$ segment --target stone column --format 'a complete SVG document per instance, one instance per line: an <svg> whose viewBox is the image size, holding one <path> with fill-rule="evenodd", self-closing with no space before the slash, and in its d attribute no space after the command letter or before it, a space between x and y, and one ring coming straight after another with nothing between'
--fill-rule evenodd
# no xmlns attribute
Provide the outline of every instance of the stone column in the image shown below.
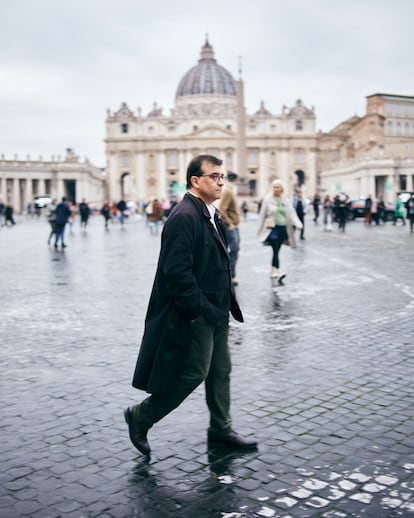
<svg viewBox="0 0 414 518"><path fill-rule="evenodd" d="M186 173L188 164L190 160L188 159L187 161L188 155L187 150L183 150L179 152L179 156L178 161L179 159L178 168L178 177L177 181L181 184L186 185Z"/></svg>
<svg viewBox="0 0 414 518"><path fill-rule="evenodd" d="M407 174L407 190L410 191L414 191L414 175L412 174Z"/></svg>
<svg viewBox="0 0 414 518"><path fill-rule="evenodd" d="M266 193L268 189L269 163L269 151L266 147L262 149L259 149L258 166L258 170L255 176L250 176L250 173L248 171L248 179L256 179L256 196L258 196L260 192Z"/></svg>
<svg viewBox="0 0 414 518"><path fill-rule="evenodd" d="M109 196L110 198L109 203L116 202L116 203L121 199L120 184L120 179L118 170L117 165L117 153L114 151L112 151L107 154L108 159L107 164L108 162L109 173L108 178Z"/></svg>
<svg viewBox="0 0 414 518"><path fill-rule="evenodd" d="M307 149L307 168L305 172L306 176L305 181L306 193L305 193L307 197L312 198L316 192L317 188L316 167L316 151L313 147L313 149Z"/></svg>
<svg viewBox="0 0 414 518"><path fill-rule="evenodd" d="M147 197L146 188L145 178L144 159L144 154L138 150L136 153L135 167L135 171L136 181L138 192L138 198L140 202L145 201Z"/></svg>
<svg viewBox="0 0 414 518"><path fill-rule="evenodd" d="M167 188L166 173L166 169L167 165L165 152L161 151L158 155L159 160L158 161L160 170L159 177L158 190L157 188L158 195L157 195L160 200L167 198Z"/></svg>
<svg viewBox="0 0 414 518"><path fill-rule="evenodd" d="M65 193L64 183L63 179L59 178L57 180L57 198L58 202L60 202Z"/></svg>
<svg viewBox="0 0 414 518"><path fill-rule="evenodd" d="M20 210L20 202L19 183L19 179L17 178L12 180L12 186L11 201L13 206L16 213L21 211Z"/></svg>
<svg viewBox="0 0 414 518"><path fill-rule="evenodd" d="M244 95L244 84L241 78L237 82L237 138L236 142L237 154L237 172L240 177L248 177L246 162L246 125L245 118Z"/></svg>
<svg viewBox="0 0 414 518"><path fill-rule="evenodd" d="M279 173L279 178L284 185L287 191L288 196L291 196L290 188L289 167L289 148L282 144L278 151L278 165L277 169Z"/></svg>
<svg viewBox="0 0 414 518"><path fill-rule="evenodd" d="M26 207L28 203L33 203L32 181L32 180L30 175L29 174L26 178Z"/></svg>

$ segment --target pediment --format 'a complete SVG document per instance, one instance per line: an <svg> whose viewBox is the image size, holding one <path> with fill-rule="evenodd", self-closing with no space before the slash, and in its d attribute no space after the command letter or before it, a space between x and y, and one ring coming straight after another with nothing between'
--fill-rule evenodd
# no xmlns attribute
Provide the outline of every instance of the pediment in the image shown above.
<svg viewBox="0 0 414 518"><path fill-rule="evenodd" d="M234 137L235 134L234 131L214 125L211 125L196 129L190 134L193 136L209 138L226 137Z"/></svg>
<svg viewBox="0 0 414 518"><path fill-rule="evenodd" d="M113 116L115 119L123 121L124 120L130 120L134 118L134 114L130 109L127 103L123 102L120 107L119 110L114 113Z"/></svg>

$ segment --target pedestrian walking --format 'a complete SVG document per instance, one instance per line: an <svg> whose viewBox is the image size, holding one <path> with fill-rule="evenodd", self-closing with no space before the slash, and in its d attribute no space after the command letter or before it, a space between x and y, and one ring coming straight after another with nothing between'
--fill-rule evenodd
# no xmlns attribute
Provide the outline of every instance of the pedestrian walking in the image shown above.
<svg viewBox="0 0 414 518"><path fill-rule="evenodd" d="M378 206L378 201L376 197L373 197L372 199L371 210L371 222L373 221L377 226L379 225Z"/></svg>
<svg viewBox="0 0 414 518"><path fill-rule="evenodd" d="M165 223L162 234L160 255L145 321L145 328L133 378L133 386L152 394L140 403L126 409L124 413L132 443L142 454L149 455L151 451L147 435L152 426L177 407L204 381L207 405L210 415L210 423L207 434L208 446L220 445L235 449L248 450L257 448L257 441L241 436L233 430L230 412L230 376L231 364L228 340L229 311L237 321L244 321L232 287L225 232L213 203L221 196L224 180L221 166L223 161L211 155L199 155L190 161L187 171L187 192L182 200L174 209Z"/></svg>
<svg viewBox="0 0 414 518"><path fill-rule="evenodd" d="M243 218L246 222L247 218L248 212L249 211L248 204L246 201L247 200L244 200L241 206L241 210L243 214Z"/></svg>
<svg viewBox="0 0 414 518"><path fill-rule="evenodd" d="M259 224L257 232L259 236L265 231L263 244L271 246L273 252L270 277L277 279L281 282L286 275L280 268L279 252L282 244L286 244L294 248L296 245L293 226L300 230L302 225L291 203L284 195L284 187L280 180L274 180L272 184L272 191L263 200L259 216Z"/></svg>
<svg viewBox="0 0 414 518"><path fill-rule="evenodd" d="M46 210L46 216L50 226L50 231L47 243L49 245L54 235L56 235L56 213L55 213L57 205L57 201L56 199L52 199L51 203L47 205Z"/></svg>
<svg viewBox="0 0 414 518"><path fill-rule="evenodd" d="M325 196L323 204L323 215L324 231L332 231L333 211L333 202L331 199L329 194Z"/></svg>
<svg viewBox="0 0 414 518"><path fill-rule="evenodd" d="M401 199L399 195L398 194L396 201L395 209L394 213L393 224L395 226L398 220L402 220L403 225L405 225L405 220L404 215L402 210L403 206L402 200Z"/></svg>
<svg viewBox="0 0 414 518"><path fill-rule="evenodd" d="M100 210L101 214L104 218L105 225L105 229L108 229L108 225L109 221L111 218L111 208L108 201L104 201L103 205Z"/></svg>
<svg viewBox="0 0 414 518"><path fill-rule="evenodd" d="M118 203L117 205L119 220L122 227L123 229L124 224L126 209L127 211L127 205L126 203L122 198Z"/></svg>
<svg viewBox="0 0 414 518"><path fill-rule="evenodd" d="M85 199L83 199L78 208L80 216L80 223L81 229L86 229L88 222L88 221L90 214L90 209L88 204Z"/></svg>
<svg viewBox="0 0 414 518"><path fill-rule="evenodd" d="M414 231L414 198L413 194L411 194L409 199L407 200L405 204L407 220L408 219L410 223L410 232L413 233Z"/></svg>
<svg viewBox="0 0 414 518"><path fill-rule="evenodd" d="M55 210L56 220L55 245L54 245L57 250L59 241L60 241L62 250L67 246L64 241L64 235L65 227L71 215L71 208L70 208L66 197L62 197L61 202L57 205Z"/></svg>
<svg viewBox="0 0 414 518"><path fill-rule="evenodd" d="M340 200L340 196L341 195L337 194L334 196L333 205L333 220L334 222L338 222L339 220L339 214Z"/></svg>
<svg viewBox="0 0 414 518"><path fill-rule="evenodd" d="M372 195L369 195L366 199L364 205L364 222L367 226L371 224L372 212Z"/></svg>
<svg viewBox="0 0 414 518"><path fill-rule="evenodd" d="M337 208L337 210L338 230L345 232L346 230L346 225L349 215L349 208L347 202L347 197L343 194L338 197L339 204Z"/></svg>
<svg viewBox="0 0 414 518"><path fill-rule="evenodd" d="M116 202L112 202L111 207L111 220L113 221L117 219L118 217L118 209L117 204Z"/></svg>
<svg viewBox="0 0 414 518"><path fill-rule="evenodd" d="M150 229L151 234L159 234L159 227L161 223L163 218L164 210L161 204L158 199L154 199L150 205L152 205L149 212L148 221Z"/></svg>
<svg viewBox="0 0 414 518"><path fill-rule="evenodd" d="M306 200L303 199L301 191L297 191L296 194L293 199L293 206L295 210L298 217L302 224L302 228L300 230L300 238L301 240L305 240L304 234L305 224L305 217L307 209L307 205Z"/></svg>
<svg viewBox="0 0 414 518"><path fill-rule="evenodd" d="M377 221L379 225L380 220L382 220L383 224L385 224L387 219L386 214L386 206L382 195L380 195L378 200L377 207Z"/></svg>
<svg viewBox="0 0 414 518"><path fill-rule="evenodd" d="M230 263L230 269L232 281L234 285L238 284L236 273L236 267L240 246L240 235L239 231L240 217L240 212L236 195L236 188L235 183L238 177L236 173L230 171L227 175L227 181L223 189L218 208L220 213L220 216L226 230Z"/></svg>
<svg viewBox="0 0 414 518"><path fill-rule="evenodd" d="M5 205L1 199L0 200L0 227L3 227L4 225L4 219Z"/></svg>
<svg viewBox="0 0 414 518"><path fill-rule="evenodd" d="M14 220L13 213L14 215L14 208L12 204L7 204L5 207L4 213L5 221L5 226L9 226L8 225L10 222L10 226L14 226L16 224Z"/></svg>
<svg viewBox="0 0 414 518"><path fill-rule="evenodd" d="M312 204L314 212L314 217L313 222L314 220L315 224L318 224L319 213L320 203L320 196L317 194L316 193L313 199Z"/></svg>

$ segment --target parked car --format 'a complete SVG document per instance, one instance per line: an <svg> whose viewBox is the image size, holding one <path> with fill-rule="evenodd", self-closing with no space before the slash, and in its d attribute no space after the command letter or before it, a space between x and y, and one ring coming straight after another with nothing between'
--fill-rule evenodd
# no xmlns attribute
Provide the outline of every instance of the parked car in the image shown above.
<svg viewBox="0 0 414 518"><path fill-rule="evenodd" d="M401 191L397 193L399 196L402 202L405 204L412 194L413 196L414 194L414 192L412 191Z"/></svg>
<svg viewBox="0 0 414 518"><path fill-rule="evenodd" d="M365 198L361 198L359 199L350 201L349 203L350 215L350 219L354 220L357 218L364 217L365 209ZM386 204L385 216L387 221L391 221L394 218L395 204L387 203Z"/></svg>
<svg viewBox="0 0 414 518"><path fill-rule="evenodd" d="M35 208L42 208L46 206L52 202L52 197L48 195L39 195L34 197L34 204Z"/></svg>
<svg viewBox="0 0 414 518"><path fill-rule="evenodd" d="M357 200L353 200L349 202L349 207L350 219L354 220L355 219L360 217L364 217L365 207L365 199L359 199Z"/></svg>

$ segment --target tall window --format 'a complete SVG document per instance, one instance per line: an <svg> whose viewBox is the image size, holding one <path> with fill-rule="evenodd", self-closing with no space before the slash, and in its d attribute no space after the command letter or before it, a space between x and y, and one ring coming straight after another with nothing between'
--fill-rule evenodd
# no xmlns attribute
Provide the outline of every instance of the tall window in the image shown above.
<svg viewBox="0 0 414 518"><path fill-rule="evenodd" d="M124 133L128 133L128 124L126 123L122 123L121 126L121 132Z"/></svg>
<svg viewBox="0 0 414 518"><path fill-rule="evenodd" d="M256 165L257 163L257 152L254 150L249 150L248 155L248 164L251 165Z"/></svg>
<svg viewBox="0 0 414 518"><path fill-rule="evenodd" d="M299 164L302 164L304 161L304 153L302 149L296 149L295 152L295 162Z"/></svg>
<svg viewBox="0 0 414 518"><path fill-rule="evenodd" d="M172 150L167 152L167 167L170 168L177 168L177 152L174 150Z"/></svg>
<svg viewBox="0 0 414 518"><path fill-rule="evenodd" d="M232 152L228 151L225 156L226 169L230 170L231 169L233 168L233 156Z"/></svg>
<svg viewBox="0 0 414 518"><path fill-rule="evenodd" d="M301 120L296 120L295 125L295 127L296 131L300 131L303 130L303 121Z"/></svg>

